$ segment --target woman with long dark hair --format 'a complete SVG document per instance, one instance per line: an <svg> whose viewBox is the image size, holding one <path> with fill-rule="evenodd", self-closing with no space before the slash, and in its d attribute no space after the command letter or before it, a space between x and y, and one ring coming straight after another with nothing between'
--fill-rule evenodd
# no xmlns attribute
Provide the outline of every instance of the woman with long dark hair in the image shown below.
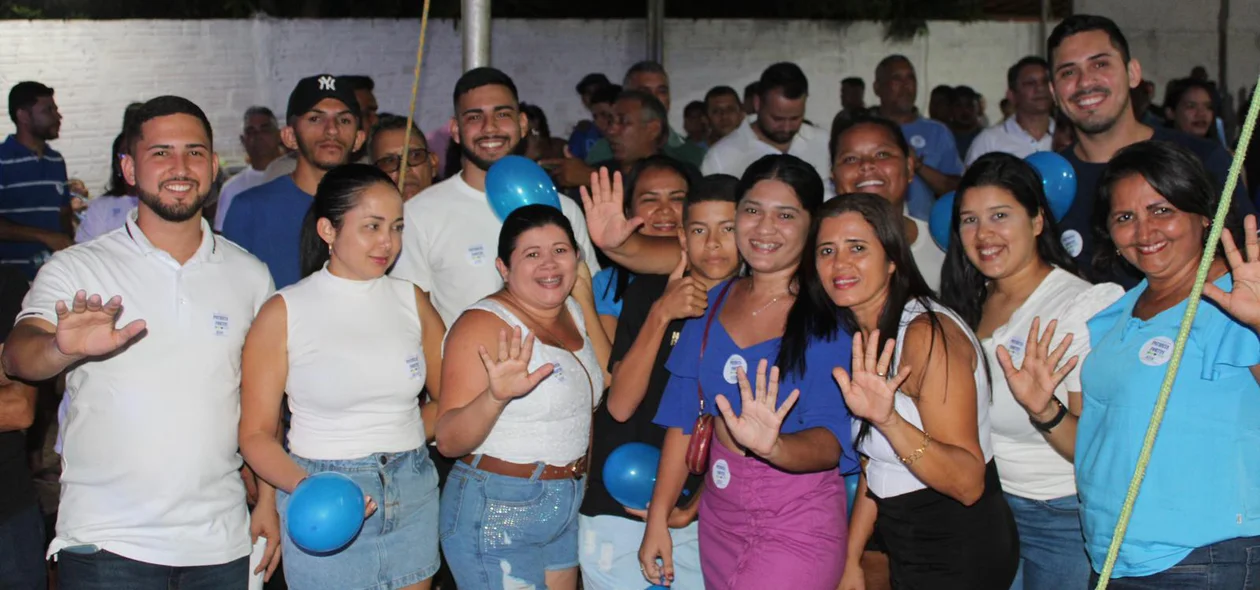
<svg viewBox="0 0 1260 590"><path fill-rule="evenodd" d="M872 533L878 528L888 554L892 588L1006 590L1018 566L1017 532L997 478L989 437L989 384L980 345L965 322L954 312L936 301L914 262L900 213L879 196L849 193L826 203L817 213L802 266L800 312L819 319L812 330L826 329L831 322L853 332L852 369L836 368L835 375L854 420L856 450L868 458L854 504L842 590L861 590L865 585L859 561Z"/></svg>
<svg viewBox="0 0 1260 590"><path fill-rule="evenodd" d="M978 336L990 369L1022 361L1028 348L1043 345L1064 346L1066 356L1084 359L1089 352L1088 319L1123 295L1122 287L1109 283L1094 286L1077 275L1073 260L1064 249L1044 194L1040 176L1027 162L1005 153L992 153L979 158L966 172L956 193L951 220L950 240L942 282L942 303L956 312ZM1013 588L1030 590L1085 589L1089 570L1081 528L1071 455L1062 455L1045 439L1068 415L1080 416L1082 388L1077 364L1054 389L1054 397L1029 405L1015 395L1006 377L992 370L993 401L990 411L994 457L1004 493L1014 515L1020 538L1020 570Z"/></svg>
<svg viewBox="0 0 1260 590"><path fill-rule="evenodd" d="M707 314L687 322L667 363L670 374L655 421L668 429L639 558L646 578L654 583L674 579L669 517L691 469L708 469L699 508L700 557L705 587L711 590L754 588L835 589L845 563L835 558L843 551L846 533L845 491L839 469L856 467L852 454L843 453L849 439L849 417L830 372L836 359L849 356L850 336L837 325L806 342L795 337L812 318L791 306L799 291L797 272L813 212L823 203L824 183L811 165L792 155L768 155L750 165L736 187L735 243L748 269L748 275L719 283L707 295ZM707 444L708 463L688 454L688 446ZM700 422L712 419L712 428L694 428ZM745 374L755 369L755 387Z"/></svg>
<svg viewBox="0 0 1260 590"><path fill-rule="evenodd" d="M1164 109L1168 122L1167 126L1190 135L1221 142L1216 130L1216 116L1213 99L1214 88L1206 82L1190 78L1172 80L1168 85L1164 103Z"/></svg>
<svg viewBox="0 0 1260 590"><path fill-rule="evenodd" d="M286 503L310 473L335 472L350 476L370 498L362 530L346 548L329 555L311 555L285 538L282 548L285 578L290 588L374 588L426 590L438 568L438 475L424 444L435 424L432 403L421 406L420 390L439 391L443 324L424 293L409 283L384 275L400 253L403 225L402 198L387 174L372 166L352 163L330 170L321 181L302 229L301 266L305 279L280 291L263 306L248 333L242 359L240 450L257 476L274 487L284 530L288 530ZM292 415L287 451L276 438L282 402L286 394Z"/></svg>
<svg viewBox="0 0 1260 590"><path fill-rule="evenodd" d="M89 202L75 233L75 243L82 243L124 226L127 214L138 206L139 199L135 194L135 189L126 180L122 172L121 158L126 148L124 134L120 133L113 142L111 154L111 175L104 193L94 198Z"/></svg>

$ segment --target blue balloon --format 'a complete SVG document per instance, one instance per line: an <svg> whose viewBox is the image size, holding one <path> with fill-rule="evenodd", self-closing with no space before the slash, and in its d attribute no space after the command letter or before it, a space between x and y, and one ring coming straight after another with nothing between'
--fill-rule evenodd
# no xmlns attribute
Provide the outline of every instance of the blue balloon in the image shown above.
<svg viewBox="0 0 1260 590"><path fill-rule="evenodd" d="M645 590L671 590L670 587L662 585L657 585L655 584L650 586Z"/></svg>
<svg viewBox="0 0 1260 590"><path fill-rule="evenodd" d="M366 500L361 488L348 476L334 472L323 472L311 475L301 482L290 497L287 509L287 527L289 536L298 547L310 553L329 553L339 550L351 542L358 533L363 524Z"/></svg>
<svg viewBox="0 0 1260 590"><path fill-rule="evenodd" d="M853 507L856 499L860 474L854 474L845 476L845 484L847 496L847 515L851 518L853 511Z"/></svg>
<svg viewBox="0 0 1260 590"><path fill-rule="evenodd" d="M947 250L949 241L955 196L955 192L951 191L938 199L934 204L929 216L929 230L932 238L942 250Z"/></svg>
<svg viewBox="0 0 1260 590"><path fill-rule="evenodd" d="M556 189L550 176L534 161L521 156L511 155L503 158L494 163L487 172L485 183L487 198L495 214L501 221L506 219L511 212L522 206L538 204L547 205L560 209L561 205Z"/></svg>
<svg viewBox="0 0 1260 590"><path fill-rule="evenodd" d="M605 463L603 471L603 481L610 495L623 506L641 510L646 508L651 499L656 479L657 469L660 459L660 450L645 443L633 442L621 445L610 454Z"/></svg>
<svg viewBox="0 0 1260 590"><path fill-rule="evenodd" d="M1049 151L1042 151L1031 154L1024 160L1034 167L1042 178L1044 190L1050 210L1056 221L1062 219L1070 209L1076 193L1077 181L1074 168L1065 158L1057 153Z"/></svg>

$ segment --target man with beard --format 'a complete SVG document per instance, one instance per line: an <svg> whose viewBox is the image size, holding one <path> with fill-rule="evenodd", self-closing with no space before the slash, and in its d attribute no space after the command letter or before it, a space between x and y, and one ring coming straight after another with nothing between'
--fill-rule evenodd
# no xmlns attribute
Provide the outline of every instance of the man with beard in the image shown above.
<svg viewBox="0 0 1260 590"><path fill-rule="evenodd" d="M286 118L287 124L280 134L284 145L298 153L297 166L293 173L249 190L236 196L223 225L223 234L266 263L278 289L300 280L299 249L301 225L320 181L328 170L349 162L352 154L364 143L365 133L361 128L358 102L353 90L338 78L325 74L306 78L298 82L289 99Z"/></svg>
<svg viewBox="0 0 1260 590"><path fill-rule="evenodd" d="M1092 268L1093 250L1092 222L1097 184L1109 160L1120 150L1135 143L1149 140L1168 141L1187 148L1196 154L1216 181L1217 190L1223 189L1231 159L1219 143L1195 137L1164 127L1149 127L1136 119L1129 91L1141 83L1141 64L1130 54L1128 42L1115 23L1106 17L1074 14L1057 25L1048 39L1053 95L1060 109L1071 122L1076 132L1076 142L1061 152L1074 168L1077 179L1077 191L1070 210L1059 223L1062 244L1091 280L1116 282L1128 288L1136 285L1141 277L1122 271L1099 273ZM1238 218L1255 211L1239 182L1231 201Z"/></svg>
<svg viewBox="0 0 1260 590"><path fill-rule="evenodd" d="M429 188L407 202L404 209L405 226L402 253L391 274L414 283L427 293L448 327L466 307L501 288L502 279L495 267L496 249L502 224L490 208L485 191L486 174L491 165L504 157L518 152L528 120L520 111L516 87L510 77L495 68L483 67L469 70L456 83L453 97L455 113L449 125L451 136L459 145L462 153L461 172ZM593 276L599 270L595 251L590 241L584 216L576 202L560 196L561 209L572 223L579 249Z"/></svg>
<svg viewBox="0 0 1260 590"><path fill-rule="evenodd" d="M53 89L37 82L20 82L10 90L8 106L9 114L18 131L0 145L0 264L17 265L31 278L49 252L64 249L73 244L71 227L70 196L66 189L67 173L63 157L47 144L58 137L61 118L53 98Z"/></svg>
<svg viewBox="0 0 1260 590"><path fill-rule="evenodd" d="M238 247L214 234L201 212L217 171L209 122L202 110L185 98L165 96L144 103L126 129L128 148L121 162L127 182L135 187L141 202L124 227L57 254L40 269L2 351L5 373L31 382L49 379L66 370L67 420L60 426L64 435L62 486L55 537L47 553L58 560L59 586L64 590L111 588L155 590L173 587L247 589L252 535L269 539L265 563L274 568L280 534L273 490L264 485L250 523L237 449L241 350L254 315L273 290L265 265Z"/></svg>
<svg viewBox="0 0 1260 590"><path fill-rule="evenodd" d="M936 198L954 190L960 182L963 166L952 132L943 122L921 117L915 106L917 91L917 76L911 62L904 55L892 55L881 60L876 69L873 89L880 102L875 114L899 124L906 140L917 154L915 176L909 187L906 200L909 215L927 221ZM934 89L932 102L939 100Z"/></svg>
<svg viewBox="0 0 1260 590"><path fill-rule="evenodd" d="M830 179L831 164L828 147L828 134L819 128L804 122L808 92L808 81L802 70L795 63L781 62L769 66L762 74L758 83L759 93L756 119L743 125L713 146L708 152L703 162L702 171L704 175L725 174L740 177L749 164L766 155L786 153L799 157L814 166L821 178ZM827 197L834 196L834 189L828 181Z"/></svg>
<svg viewBox="0 0 1260 590"><path fill-rule="evenodd" d="M1000 123L984 130L973 140L965 158L967 167L982 155L992 152L1003 152L1022 158L1039 151L1051 150L1055 125L1052 115L1053 105L1049 80L1049 64L1042 58L1035 55L1023 58L1008 69L1007 76L1008 88L1006 96L1013 106L1014 114Z"/></svg>

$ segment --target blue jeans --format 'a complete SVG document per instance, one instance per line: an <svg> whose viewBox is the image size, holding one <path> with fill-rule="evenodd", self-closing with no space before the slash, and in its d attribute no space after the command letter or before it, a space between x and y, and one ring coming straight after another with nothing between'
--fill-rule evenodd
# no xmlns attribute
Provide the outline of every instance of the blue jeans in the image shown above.
<svg viewBox="0 0 1260 590"><path fill-rule="evenodd" d="M59 590L112 590L124 588L131 590L247 590L249 578L249 556L223 564L204 566L180 567L157 565L134 560L88 545L63 548L57 555Z"/></svg>
<svg viewBox="0 0 1260 590"><path fill-rule="evenodd" d="M44 590L46 586L45 538L43 517L38 503L32 505L13 514L0 522L0 588L18 590Z"/></svg>
<svg viewBox="0 0 1260 590"><path fill-rule="evenodd" d="M1260 537L1248 537L1224 541L1196 549L1176 565L1169 569L1149 576L1126 578L1111 578L1107 588L1117 590L1260 590ZM1100 576L1092 572L1090 578L1090 587L1096 586Z"/></svg>
<svg viewBox="0 0 1260 590"><path fill-rule="evenodd" d="M584 492L584 479L538 480L544 466L540 463L531 478L519 478L493 474L460 461L455 463L442 494L439 527L442 549L460 590L501 590L532 587L545 588L546 571L564 571L578 566L578 512Z"/></svg>
<svg viewBox="0 0 1260 590"><path fill-rule="evenodd" d="M1011 590L1086 590L1086 584L1091 568L1085 548L1079 513L1080 506L1078 498L1074 495L1043 501L1029 499L1005 493L1005 497L1011 509L1018 529L1020 545L1020 566Z"/></svg>

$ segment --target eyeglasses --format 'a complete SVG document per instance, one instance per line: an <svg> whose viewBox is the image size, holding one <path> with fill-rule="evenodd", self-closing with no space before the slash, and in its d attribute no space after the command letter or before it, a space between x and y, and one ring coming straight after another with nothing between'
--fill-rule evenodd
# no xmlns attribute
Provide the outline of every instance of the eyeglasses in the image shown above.
<svg viewBox="0 0 1260 590"><path fill-rule="evenodd" d="M393 173L399 170L401 163L401 156L398 154L393 154L375 161L375 166L384 172L389 173ZM428 150L421 148L415 148L409 150L407 154L407 164L411 169L427 163L429 154Z"/></svg>

